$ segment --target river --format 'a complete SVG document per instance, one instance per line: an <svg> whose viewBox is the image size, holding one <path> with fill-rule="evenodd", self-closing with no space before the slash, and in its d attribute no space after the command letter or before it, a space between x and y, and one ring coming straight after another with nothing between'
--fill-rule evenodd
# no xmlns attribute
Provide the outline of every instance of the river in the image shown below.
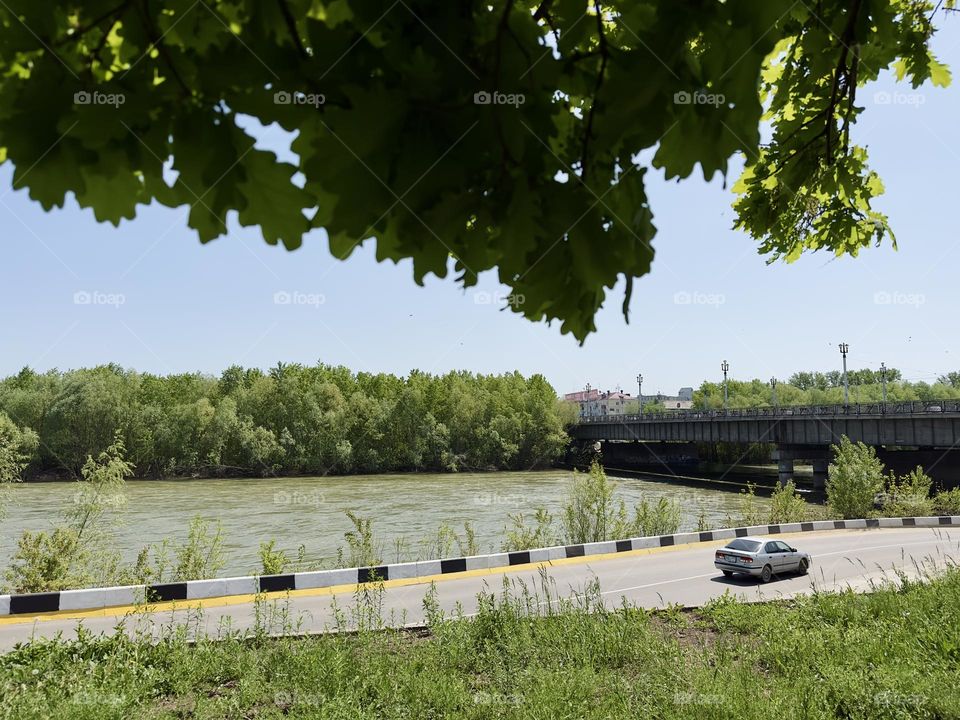
<svg viewBox="0 0 960 720"><path fill-rule="evenodd" d="M181 542L185 539L191 518L197 515L222 523L226 564L220 575L243 575L259 571L258 544L275 538L277 547L294 555L300 543L306 546L306 558L313 562L330 561L344 543L344 534L352 527L344 511L349 510L371 520L385 561L396 561L396 542L403 538L407 557L430 556L428 540L444 522L462 535L467 520L474 526L480 552L499 551L510 512L531 514L539 504L556 512L564 502L571 471L551 470L531 472L378 475L316 478L235 479L201 479L127 482L123 507L113 512L122 523L114 532L113 543L127 561L132 561L141 547L168 538ZM8 566L21 532L48 529L72 503L77 488L74 482L16 484L12 487L6 515L0 522L0 572ZM712 528L722 524L725 516L737 514L743 499L735 492L647 480L637 477L617 477L617 493L630 507L642 498L655 501L662 496L679 502L683 512L681 530L695 529L701 510ZM770 500L758 497L756 503L766 507Z"/></svg>

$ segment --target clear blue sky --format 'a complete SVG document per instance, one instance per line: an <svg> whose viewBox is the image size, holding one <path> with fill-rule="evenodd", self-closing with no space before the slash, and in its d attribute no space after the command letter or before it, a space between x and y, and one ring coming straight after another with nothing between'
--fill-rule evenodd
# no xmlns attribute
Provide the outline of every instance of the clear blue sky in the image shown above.
<svg viewBox="0 0 960 720"><path fill-rule="evenodd" d="M597 319L599 331L582 347L555 327L534 324L458 288L452 279L429 278L424 289L413 284L410 264L376 264L371 242L344 263L330 258L324 233L315 231L293 254L265 244L256 233L233 224L228 236L204 247L186 227L183 210L149 207L118 228L99 224L71 200L63 210L45 213L22 192L10 192L11 167L0 167L0 221L4 236L0 263L0 374L14 373L23 366L71 368L109 362L150 372L219 371L232 364L269 367L278 361L343 364L359 370L407 373L409 369L542 372L560 392L592 386L634 392L637 371L644 373L644 393L666 392L720 377L719 364L727 358L734 378L786 376L799 369L831 369L839 366L838 342L849 342L851 367L895 365L909 378L933 380L939 373L960 368L960 272L960 200L956 179L960 157L960 79L949 89L897 87L889 77L859 94L867 106L856 134L888 188L877 207L890 215L900 246L866 250L856 259L816 254L792 264L766 265L751 238L732 230L731 194L719 180L668 183L651 171L648 191L659 231L653 273L635 285L630 325L620 315L622 287L616 289ZM960 18L946 18L934 48L940 58L960 73ZM505 292L489 272L478 289L492 294ZM277 293L299 293L297 301L322 303L277 305ZM876 104L875 92L899 92L891 104ZM77 293L100 293L91 304L75 304ZM262 143L275 148L282 138L268 132ZM122 294L123 305L96 304Z"/></svg>

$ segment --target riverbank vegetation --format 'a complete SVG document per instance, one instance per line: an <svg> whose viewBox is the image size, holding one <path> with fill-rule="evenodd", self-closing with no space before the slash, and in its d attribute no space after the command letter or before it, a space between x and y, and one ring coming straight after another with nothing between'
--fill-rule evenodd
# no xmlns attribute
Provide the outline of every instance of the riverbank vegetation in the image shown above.
<svg viewBox="0 0 960 720"><path fill-rule="evenodd" d="M524 377L518 373L490 376L457 371L438 376L413 370L407 377L351 371L344 367L280 364L266 372L233 366L216 378L198 373L160 376L108 365L87 369L38 373L28 368L0 382L0 449L12 442L26 461L25 478L47 475L77 477L87 458L105 452L119 432L135 477L304 474L316 475L426 470L519 469L548 466L561 456L569 442L564 426L575 419L543 376ZM29 439L14 437L11 428Z"/></svg>
<svg viewBox="0 0 960 720"><path fill-rule="evenodd" d="M616 483L610 480L599 462L593 462L587 473L575 473L572 478L565 503L557 519L543 507L536 508L533 513L525 515L520 513L510 515L510 525L506 531L503 550L510 551L552 546L578 544L644 536L669 534L677 531L680 525L681 511L679 504L661 497L655 504L642 499L630 512L623 500L616 497Z"/></svg>
<svg viewBox="0 0 960 720"><path fill-rule="evenodd" d="M481 593L474 618L440 612L433 592L423 602L428 625L416 631L393 630L380 610L382 590L375 587L357 593L354 603L338 612L332 628L356 632L293 638L299 623L283 601L260 601L256 627L245 633L223 630L219 639L189 640L183 627L156 638L82 634L77 641L39 639L0 657L0 717L21 720L36 718L249 718L555 718L562 719L640 717L811 720L841 717L857 720L935 719L960 717L960 645L960 569L950 568L938 576L926 572L919 579L895 578L870 594L820 593L779 602L745 605L726 594L697 610L644 611L625 604L606 606L594 581L575 600L560 599L547 579L532 587L515 582Z"/></svg>
<svg viewBox="0 0 960 720"><path fill-rule="evenodd" d="M769 508L761 509L750 486L745 493L739 517L727 517L727 527L800 522L819 520L884 517L906 517L940 515L960 515L960 489L932 492L933 483L920 466L900 477L887 470L873 448L860 442L854 443L844 436L833 448L834 460L829 466L826 487L827 501L825 505L810 503L797 493L793 480L773 491Z"/></svg>
<svg viewBox="0 0 960 720"><path fill-rule="evenodd" d="M54 591L75 588L185 581L214 577L223 569L225 536L219 524L197 516L192 520L186 539L168 538L140 549L133 563L124 563L113 541L113 532L123 521L124 481L133 470L125 459L125 449L119 433L106 451L86 462L69 502L48 529L24 531L3 577L5 590L18 593ZM679 504L662 499L655 503L642 500L629 513L624 501L616 496L616 484L608 479L600 464L594 463L588 473L572 472L566 498L557 522L543 507L536 510L532 527L522 515L508 515L501 550L508 551L676 532L681 516ZM472 524L465 522L462 532L443 522L429 538L398 538L389 546L376 533L374 519L346 510L351 526L339 548L322 548L320 555L333 558L325 562L307 561L307 547L301 545L294 554L277 547L274 541L264 537L259 549L259 567L251 567L250 573L274 574L339 567L363 567L383 564L481 554Z"/></svg>
<svg viewBox="0 0 960 720"><path fill-rule="evenodd" d="M830 405L844 403L843 375L841 371L825 372L797 372L785 380L777 381L775 392L769 381L757 379L743 381L732 379L728 381L728 408L743 409L769 406ZM904 380L899 370L889 367L886 371L886 392L888 402L927 401L960 399L960 372L951 372L939 377L932 383ZM849 403L881 403L883 396L883 379L879 371L868 368L848 371ZM693 395L693 406L697 409L722 409L724 405L724 383L704 381Z"/></svg>

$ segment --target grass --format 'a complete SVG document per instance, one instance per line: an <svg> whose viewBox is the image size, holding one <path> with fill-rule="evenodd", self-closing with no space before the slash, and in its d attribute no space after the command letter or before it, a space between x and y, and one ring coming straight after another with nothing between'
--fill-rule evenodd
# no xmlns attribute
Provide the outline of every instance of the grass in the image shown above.
<svg viewBox="0 0 960 720"><path fill-rule="evenodd" d="M426 605L430 628L418 631L384 630L376 590L357 597L354 610L341 610L337 623L357 630L318 637L269 637L269 622L244 635L226 632L224 639L189 642L183 627L158 639L82 636L78 641L41 640L0 657L0 717L19 718L571 718L778 718L958 718L960 707L960 569L920 581L902 579L871 594L819 594L788 602L745 605L726 596L695 612L675 608L653 613L627 607L603 607L595 584L574 600L557 601L544 575L540 589L505 585L503 592L481 595L479 613L470 619L442 614L431 596Z"/></svg>

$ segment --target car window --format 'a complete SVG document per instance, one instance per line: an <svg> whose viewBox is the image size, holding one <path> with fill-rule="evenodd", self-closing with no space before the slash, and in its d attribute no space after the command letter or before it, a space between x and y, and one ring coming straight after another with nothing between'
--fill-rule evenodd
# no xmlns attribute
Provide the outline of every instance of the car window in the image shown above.
<svg viewBox="0 0 960 720"><path fill-rule="evenodd" d="M779 548L781 552L791 552L791 548L785 543L780 541L776 541L776 544Z"/></svg>
<svg viewBox="0 0 960 720"><path fill-rule="evenodd" d="M780 551L780 549L777 542L768 542L765 546L764 551L767 553L776 553Z"/></svg>
<svg viewBox="0 0 960 720"><path fill-rule="evenodd" d="M738 550L750 552L755 552L760 548L761 544L759 541L747 540L740 538L733 540L725 547L732 550Z"/></svg>

